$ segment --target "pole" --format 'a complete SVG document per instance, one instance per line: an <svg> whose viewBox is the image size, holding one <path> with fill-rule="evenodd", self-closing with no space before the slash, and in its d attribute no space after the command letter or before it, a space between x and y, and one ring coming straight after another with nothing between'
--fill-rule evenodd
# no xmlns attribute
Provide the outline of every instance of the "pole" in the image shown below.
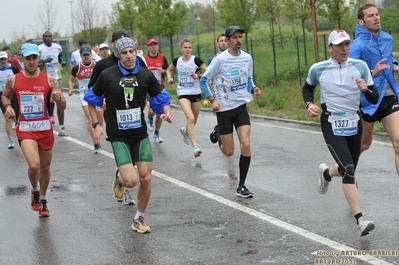
<svg viewBox="0 0 399 265"><path fill-rule="evenodd" d="M317 25L315 8L315 4L316 0L310 0L312 17L312 23L314 42L314 46L315 58L316 62L318 62L320 61L319 56L318 44L317 29Z"/></svg>
<svg viewBox="0 0 399 265"><path fill-rule="evenodd" d="M72 30L72 36L74 33L74 25L73 16L73 12L72 5L74 1L71 0L67 2L70 3L71 15Z"/></svg>
<svg viewBox="0 0 399 265"><path fill-rule="evenodd" d="M214 39L213 37L214 43L213 41L214 45L214 51L215 55L217 53L216 46L216 41L215 43L216 37L216 26L215 9L215 0L213 0L212 5L212 17L213 25L213 29Z"/></svg>
<svg viewBox="0 0 399 265"><path fill-rule="evenodd" d="M200 49L199 42L198 27L198 21L202 19L195 14L194 16L195 16L196 33L197 39L197 50L198 56L200 59Z"/></svg>

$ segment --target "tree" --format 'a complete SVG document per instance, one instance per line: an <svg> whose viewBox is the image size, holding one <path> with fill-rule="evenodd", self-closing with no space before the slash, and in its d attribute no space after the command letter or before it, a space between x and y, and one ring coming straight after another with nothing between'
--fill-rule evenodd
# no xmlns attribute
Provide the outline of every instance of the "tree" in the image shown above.
<svg viewBox="0 0 399 265"><path fill-rule="evenodd" d="M59 22L60 18L59 6L54 6L53 0L42 0L43 4L39 5L39 8L38 8L34 19L35 23L32 23L31 28L35 34L35 35L40 36L46 31L52 32L56 30L55 26L58 20Z"/></svg>
<svg viewBox="0 0 399 265"><path fill-rule="evenodd" d="M136 5L134 0L121 0L112 5L112 11L109 17L110 25L112 30L123 29L127 30L130 36L135 36L134 27L135 23L138 13Z"/></svg>
<svg viewBox="0 0 399 265"><path fill-rule="evenodd" d="M108 31L106 27L94 27L96 28L92 28L91 31L93 34L93 39L91 44L90 42L90 46L93 47L97 44L101 43L105 41L106 41L108 34L107 30ZM73 39L74 43L78 43L80 39L85 38L86 38L86 35L84 35L84 31L80 31L82 32L75 33L73 36Z"/></svg>
<svg viewBox="0 0 399 265"><path fill-rule="evenodd" d="M135 0L135 3L138 8L138 12L137 25L146 38L150 38L156 36L166 37L170 43L171 55L174 59L173 42L173 36L177 34L180 28L184 25L188 11L187 5L183 2L172 3L172 0Z"/></svg>
<svg viewBox="0 0 399 265"><path fill-rule="evenodd" d="M227 27L232 25L236 25L244 29L245 29L245 36L246 50L249 51L248 37L248 33L250 33L252 29L255 22L254 16L255 12L254 7L254 0L219 0L216 5L219 12L220 17L226 28Z"/></svg>
<svg viewBox="0 0 399 265"><path fill-rule="evenodd" d="M256 12L256 18L258 19L264 17L268 20L271 28L271 30L270 28L272 40L273 39L275 38L274 33L274 22L280 17L282 10L281 2L278 0L255 0ZM279 21L278 21L281 44L282 49L284 49L284 45Z"/></svg>
<svg viewBox="0 0 399 265"><path fill-rule="evenodd" d="M312 13L311 11L318 8L318 4L316 0L283 0L284 6L284 13L286 18L290 19L294 18L295 19L299 19L301 22L302 34L302 38L304 45L304 53L305 65L308 65L307 56L306 39L305 22L310 18L312 18Z"/></svg>
<svg viewBox="0 0 399 265"><path fill-rule="evenodd" d="M75 16L76 25L78 25L78 31L82 31L83 37L87 39L90 45L95 45L96 43L95 30L93 29L101 27L100 23L99 8L92 0L78 0L77 5L78 3L78 8L76 9Z"/></svg>
<svg viewBox="0 0 399 265"><path fill-rule="evenodd" d="M320 0L321 2L321 7L319 10L319 15L321 15L327 18L338 26L337 29L342 29L342 20L344 16L349 14L349 7L345 5L347 4L345 0ZM334 28L330 28L331 30Z"/></svg>
<svg viewBox="0 0 399 265"><path fill-rule="evenodd" d="M384 4L385 8L381 8L379 9L382 22L382 24L383 30L392 33L399 33L399 25L397 22L397 13L399 6L399 0L386 0Z"/></svg>

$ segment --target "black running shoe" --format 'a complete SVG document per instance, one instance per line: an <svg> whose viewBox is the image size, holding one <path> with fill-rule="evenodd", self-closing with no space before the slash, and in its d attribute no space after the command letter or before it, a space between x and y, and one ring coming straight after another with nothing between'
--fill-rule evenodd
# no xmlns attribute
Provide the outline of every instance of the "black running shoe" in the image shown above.
<svg viewBox="0 0 399 265"><path fill-rule="evenodd" d="M210 134L210 141L215 144L215 142L216 144L218 140L216 134L219 133L218 130L218 125L215 125L215 126L213 130Z"/></svg>
<svg viewBox="0 0 399 265"><path fill-rule="evenodd" d="M246 198L253 197L253 193L251 192L243 185L244 186L239 186L237 187L236 196Z"/></svg>

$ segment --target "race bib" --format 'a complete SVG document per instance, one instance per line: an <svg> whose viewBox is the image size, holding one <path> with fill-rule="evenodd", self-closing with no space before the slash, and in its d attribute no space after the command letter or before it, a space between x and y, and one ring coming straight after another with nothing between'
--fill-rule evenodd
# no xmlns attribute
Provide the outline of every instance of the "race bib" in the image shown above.
<svg viewBox="0 0 399 265"><path fill-rule="evenodd" d="M230 89L231 91L235 91L239 90L244 89L247 87L247 76L245 72L241 70L233 70L229 72L230 84Z"/></svg>
<svg viewBox="0 0 399 265"><path fill-rule="evenodd" d="M3 93L5 89L5 83L6 81L5 80L1 80L0 83L0 93Z"/></svg>
<svg viewBox="0 0 399 265"><path fill-rule="evenodd" d="M139 128L141 127L141 115L140 108L133 108L135 109L116 110L118 128L121 130L125 130Z"/></svg>
<svg viewBox="0 0 399 265"><path fill-rule="evenodd" d="M88 86L90 79L84 79L82 80L81 80L79 89L81 92L82 90L85 95L88 91Z"/></svg>
<svg viewBox="0 0 399 265"><path fill-rule="evenodd" d="M190 86L194 86L194 80L191 75L191 73L187 71L179 71L178 74L178 79L179 85L183 87Z"/></svg>
<svg viewBox="0 0 399 265"><path fill-rule="evenodd" d="M46 131L51 129L50 121L47 118L46 120L36 121L20 121L18 125L20 131Z"/></svg>
<svg viewBox="0 0 399 265"><path fill-rule="evenodd" d="M21 95L20 99L21 101L21 107L20 112L22 116L23 116L25 120L41 118L44 117L44 96L43 94L39 94L37 95Z"/></svg>
<svg viewBox="0 0 399 265"><path fill-rule="evenodd" d="M158 81L160 84L162 80L161 77L161 73L157 70L151 70L151 71L154 75Z"/></svg>
<svg viewBox="0 0 399 265"><path fill-rule="evenodd" d="M333 113L330 115L328 120L331 124L334 135L339 136L349 136L356 135L358 131L358 125L359 115L356 113L338 112L340 113Z"/></svg>

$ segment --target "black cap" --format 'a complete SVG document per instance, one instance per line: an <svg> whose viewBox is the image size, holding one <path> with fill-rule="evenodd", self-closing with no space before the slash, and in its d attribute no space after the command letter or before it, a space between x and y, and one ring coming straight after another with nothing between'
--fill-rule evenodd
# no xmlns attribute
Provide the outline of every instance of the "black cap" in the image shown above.
<svg viewBox="0 0 399 265"><path fill-rule="evenodd" d="M232 25L234 26L230 26L226 29L225 34L228 40L229 38L230 40L231 35L233 35L236 31L240 31L241 33L245 33L245 30L239 27L240 26Z"/></svg>
<svg viewBox="0 0 399 265"><path fill-rule="evenodd" d="M116 30L112 35L112 41L110 42L113 42L123 37L129 37L128 33L126 31L122 30Z"/></svg>
<svg viewBox="0 0 399 265"><path fill-rule="evenodd" d="M84 55L86 54L90 54L92 53L91 48L90 46L82 46L80 50L80 54Z"/></svg>

